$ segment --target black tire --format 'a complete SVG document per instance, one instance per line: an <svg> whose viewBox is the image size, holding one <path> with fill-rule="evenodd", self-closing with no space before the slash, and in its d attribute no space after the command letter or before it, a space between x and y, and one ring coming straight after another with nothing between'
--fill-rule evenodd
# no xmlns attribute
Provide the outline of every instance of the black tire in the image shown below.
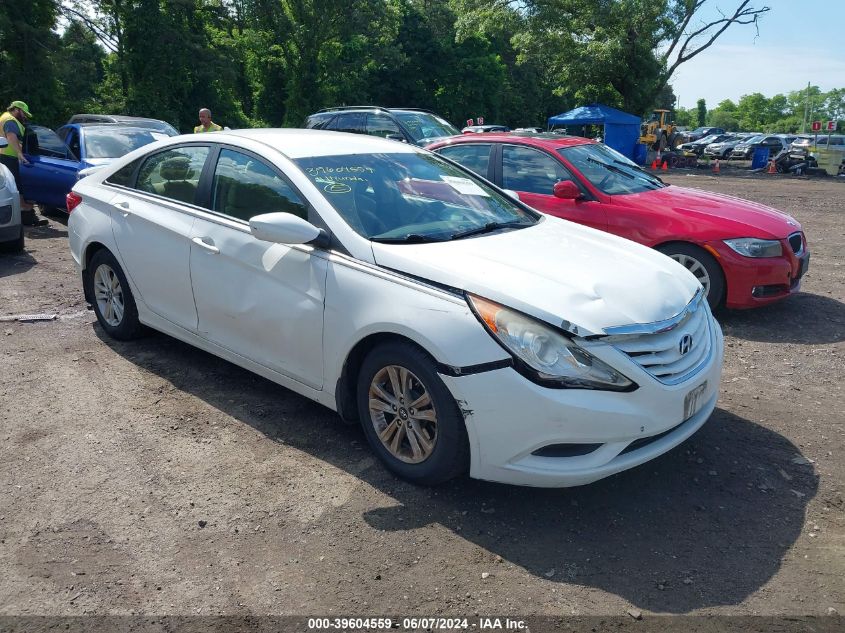
<svg viewBox="0 0 845 633"><path fill-rule="evenodd" d="M450 480L466 472L469 462L469 445L464 422L455 400L438 375L431 359L419 349L407 343L393 342L380 345L372 350L361 365L356 388L356 397L359 415L364 432L373 450L387 468L400 477L416 484L434 485ZM398 387L402 369L405 373L407 388ZM424 400L417 409L409 405ZM371 402L385 407L371 409ZM385 437L384 443L379 435L380 430ZM395 445L390 450L385 443Z"/></svg>
<svg viewBox="0 0 845 633"><path fill-rule="evenodd" d="M94 254L85 271L85 282L87 286L86 296L91 297L95 314L102 328L113 338L120 340L130 340L140 336L143 329L138 317L137 308L129 285L125 275L113 254L106 249L101 249ZM117 309L118 305L122 306L122 310ZM111 311L108 304L111 299Z"/></svg>
<svg viewBox="0 0 845 633"><path fill-rule="evenodd" d="M667 139L665 133L661 133L657 140L653 146L653 149L660 152L664 151L667 145Z"/></svg>
<svg viewBox="0 0 845 633"><path fill-rule="evenodd" d="M658 246L657 250L677 261L691 272L707 289L707 301L713 311L721 306L724 299L726 283L724 275L720 266L713 256L703 249L692 244L684 243L672 243ZM704 281L704 273L706 273L707 282Z"/></svg>
<svg viewBox="0 0 845 633"><path fill-rule="evenodd" d="M0 244L0 249L4 252L20 253L20 252L24 251L25 245L25 238L23 225L20 225L19 234L17 238Z"/></svg>

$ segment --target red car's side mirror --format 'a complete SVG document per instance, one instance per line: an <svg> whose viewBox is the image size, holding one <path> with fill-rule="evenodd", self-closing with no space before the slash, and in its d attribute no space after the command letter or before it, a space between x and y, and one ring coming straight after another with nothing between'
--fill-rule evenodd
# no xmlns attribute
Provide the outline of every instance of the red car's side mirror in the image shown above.
<svg viewBox="0 0 845 633"><path fill-rule="evenodd" d="M579 199L582 195L581 191L573 181L568 180L556 182L553 188L553 192L554 196L563 199Z"/></svg>

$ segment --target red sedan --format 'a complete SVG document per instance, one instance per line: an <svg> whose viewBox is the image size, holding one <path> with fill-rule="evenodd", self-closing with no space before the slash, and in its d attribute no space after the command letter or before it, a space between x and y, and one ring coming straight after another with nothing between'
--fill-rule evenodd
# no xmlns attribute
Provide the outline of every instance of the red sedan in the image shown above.
<svg viewBox="0 0 845 633"><path fill-rule="evenodd" d="M657 249L684 265L700 280L712 307L750 308L768 304L798 291L809 264L809 250L800 224L790 216L772 208L725 195L668 185L607 146L584 138L549 135L488 134L453 137L428 148L459 163L502 188L517 192L524 203L542 212L622 236Z"/></svg>

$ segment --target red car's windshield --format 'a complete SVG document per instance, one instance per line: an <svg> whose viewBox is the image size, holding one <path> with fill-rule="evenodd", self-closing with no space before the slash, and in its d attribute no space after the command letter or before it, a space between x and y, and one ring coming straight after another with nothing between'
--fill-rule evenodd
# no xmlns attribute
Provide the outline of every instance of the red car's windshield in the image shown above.
<svg viewBox="0 0 845 633"><path fill-rule="evenodd" d="M644 171L637 165L614 150L602 144L584 144L557 150L575 168L594 186L600 191L609 195L629 194L662 188L666 186L660 179Z"/></svg>

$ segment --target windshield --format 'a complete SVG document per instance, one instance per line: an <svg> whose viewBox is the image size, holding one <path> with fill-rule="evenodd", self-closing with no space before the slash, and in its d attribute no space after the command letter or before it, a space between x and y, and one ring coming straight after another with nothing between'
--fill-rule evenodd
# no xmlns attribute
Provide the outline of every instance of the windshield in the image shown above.
<svg viewBox="0 0 845 633"><path fill-rule="evenodd" d="M699 144L703 144L715 142L718 138L718 135L709 135L696 142Z"/></svg>
<svg viewBox="0 0 845 633"><path fill-rule="evenodd" d="M396 117L409 131L415 142L419 142L423 140L456 135L460 134L459 130L443 119L433 114L424 112L400 112L393 112Z"/></svg>
<svg viewBox="0 0 845 633"><path fill-rule="evenodd" d="M123 156L131 151L160 139L161 135L151 130L133 129L131 130L114 128L99 130L86 130L84 134L86 158L115 158Z"/></svg>
<svg viewBox="0 0 845 633"><path fill-rule="evenodd" d="M603 144L586 144L557 150L593 185L605 194L614 195L637 193L662 188L667 186L656 177L649 174L621 154Z"/></svg>
<svg viewBox="0 0 845 633"><path fill-rule="evenodd" d="M356 233L374 241L414 243L451 240L487 232L518 228L535 224L539 216L526 210L482 181L433 154L415 152L321 156L302 158L295 161Z"/></svg>
<svg viewBox="0 0 845 633"><path fill-rule="evenodd" d="M763 136L765 135L757 135L759 136L755 136L745 139L742 144L753 144L761 142L765 137Z"/></svg>
<svg viewBox="0 0 845 633"><path fill-rule="evenodd" d="M180 134L173 126L165 122L152 120L137 120L130 123L130 124L136 127L146 128L163 132L169 136L176 136Z"/></svg>

